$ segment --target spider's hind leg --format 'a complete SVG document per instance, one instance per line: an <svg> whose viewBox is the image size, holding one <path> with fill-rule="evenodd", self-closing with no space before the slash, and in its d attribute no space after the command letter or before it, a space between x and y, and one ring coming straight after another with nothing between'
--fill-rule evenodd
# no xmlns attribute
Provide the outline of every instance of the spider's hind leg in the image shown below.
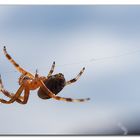
<svg viewBox="0 0 140 140"><path fill-rule="evenodd" d="M80 99L78 99L66 98L58 96L52 97L55 98L53 99L60 100L68 102L84 102L90 100L90 98Z"/></svg>
<svg viewBox="0 0 140 140"><path fill-rule="evenodd" d="M40 84L42 85L40 85L44 91L44 93L45 91L47 95L48 93L48 96L54 99L59 100L65 101L68 102L82 102L90 100L90 98L80 99L64 98L64 97L57 96L49 90L41 80L40 79Z"/></svg>
<svg viewBox="0 0 140 140"><path fill-rule="evenodd" d="M85 66L79 73L76 77L66 82L66 85L68 85L77 81L83 73L85 69Z"/></svg>
<svg viewBox="0 0 140 140"><path fill-rule="evenodd" d="M14 66L19 72L30 77L30 78L34 78L34 76L30 73L25 70L18 65L20 64L17 64L13 58L8 54L5 46L4 46L3 50L6 57Z"/></svg>

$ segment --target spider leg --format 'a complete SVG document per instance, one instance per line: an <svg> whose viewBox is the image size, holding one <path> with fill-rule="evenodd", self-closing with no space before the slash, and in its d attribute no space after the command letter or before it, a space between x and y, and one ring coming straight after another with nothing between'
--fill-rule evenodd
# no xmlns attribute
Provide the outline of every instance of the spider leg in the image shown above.
<svg viewBox="0 0 140 140"><path fill-rule="evenodd" d="M12 96L12 97L9 101L3 100L5 99L0 99L0 102L6 104L10 104L17 100L18 98L21 94L24 89L23 83L19 88L14 96Z"/></svg>
<svg viewBox="0 0 140 140"><path fill-rule="evenodd" d="M76 82L83 73L85 69L85 66L76 77L66 82L66 85L68 85L72 83Z"/></svg>
<svg viewBox="0 0 140 140"><path fill-rule="evenodd" d="M29 92L30 94L29 90L30 91L28 87L26 87L24 91L24 98L22 102L20 103L22 104L26 104L28 100L29 96Z"/></svg>
<svg viewBox="0 0 140 140"><path fill-rule="evenodd" d="M0 77L0 90L4 88L2 81L1 74Z"/></svg>
<svg viewBox="0 0 140 140"><path fill-rule="evenodd" d="M51 69L48 74L48 76L51 76L54 70L55 66L55 62L53 62Z"/></svg>
<svg viewBox="0 0 140 140"><path fill-rule="evenodd" d="M2 84L1 74L0 76L0 91L6 96L10 98L11 98L15 95L12 93L11 93L4 89L3 82ZM23 100L23 98L21 95L20 97L17 97L19 98L15 100L19 103L21 103L21 100Z"/></svg>
<svg viewBox="0 0 140 140"><path fill-rule="evenodd" d="M24 90L24 96L20 96L15 100L19 103L22 104L26 104L28 100L29 96L29 92L30 94L29 90L30 89L26 87ZM14 94L10 94L13 95L14 97Z"/></svg>
<svg viewBox="0 0 140 140"><path fill-rule="evenodd" d="M83 102L89 100L90 100L90 98L80 99L64 98L64 97L57 96L48 89L45 85L42 80L38 80L40 81L40 85L44 91L45 92L47 93L45 94L49 94L47 95L54 99L59 100L65 101L68 102Z"/></svg>
<svg viewBox="0 0 140 140"><path fill-rule="evenodd" d="M30 77L30 78L34 78L34 76L30 73L25 70L19 66L20 65L16 63L14 59L12 59L12 57L8 54L5 46L4 46L3 50L6 57L14 66L18 71L24 75L26 75Z"/></svg>
<svg viewBox="0 0 140 140"><path fill-rule="evenodd" d="M27 88L26 87L24 91L25 93L23 98L23 96L19 96L15 101L21 104L26 104L28 100L29 96L29 89ZM5 95L10 98L11 98L16 94L11 93L11 94L7 91L5 90L0 91L5 94L3 95Z"/></svg>
<svg viewBox="0 0 140 140"><path fill-rule="evenodd" d="M1 90L2 93L6 96L10 98L11 98L16 94L10 93L6 90ZM25 98L22 96L18 97L16 100L16 102L21 103L23 102L21 101Z"/></svg>

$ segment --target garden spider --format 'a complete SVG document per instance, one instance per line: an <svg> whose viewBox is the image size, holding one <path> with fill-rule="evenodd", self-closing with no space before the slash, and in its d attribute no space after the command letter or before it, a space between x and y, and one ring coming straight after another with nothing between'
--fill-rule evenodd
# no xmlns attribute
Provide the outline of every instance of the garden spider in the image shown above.
<svg viewBox="0 0 140 140"><path fill-rule="evenodd" d="M15 67L22 75L19 77L19 81L18 81L20 86L16 93L15 94L11 93L4 89L4 88L1 77L0 75L0 91L6 96L10 98L8 101L4 100L5 99L0 99L0 102L6 104L10 104L16 101L17 102L21 104L26 104L28 100L29 96L30 90L35 90L38 88L39 88L38 92L38 96L42 99L46 99L53 98L53 99L65 101L70 102L83 102L87 100L89 100L89 98L83 99L76 99L66 98L58 96L56 96L66 85L70 85L72 83L76 82L82 74L84 72L85 68L82 69L78 75L74 78L68 81L65 81L64 75L61 73L53 75L52 74L54 70L55 64L55 62L53 62L51 69L48 74L47 77L38 75L37 70L36 71L35 75L32 74L28 72L19 66L6 51L6 47L4 46L3 50L6 57ZM21 95L24 90L24 96L21 96Z"/></svg>

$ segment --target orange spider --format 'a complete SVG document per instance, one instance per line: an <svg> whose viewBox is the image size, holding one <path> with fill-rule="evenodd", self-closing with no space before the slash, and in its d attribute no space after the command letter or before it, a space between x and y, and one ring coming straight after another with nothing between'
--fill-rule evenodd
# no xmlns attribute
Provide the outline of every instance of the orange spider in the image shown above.
<svg viewBox="0 0 140 140"><path fill-rule="evenodd" d="M11 93L4 89L4 85L3 87L1 76L0 77L0 91L6 96L10 98L9 102L3 99L0 99L0 102L6 104L10 104L16 101L17 102L21 104L26 104L28 100L29 96L30 90L35 90L38 88L39 88L38 92L38 96L42 99L47 99L52 98L57 100L61 100L69 102L83 102L87 100L89 100L89 98L83 99L78 99L66 98L58 96L56 96L65 86L70 84L76 82L82 74L84 72L85 68L82 69L78 75L74 78L68 81L66 81L64 75L61 73L53 75L52 74L54 70L55 64L55 62L53 62L51 69L48 74L47 77L38 75L37 71L36 70L35 76L32 74L28 72L19 66L6 51L6 47L4 46L3 50L6 57L15 67L22 75L19 78L19 83L20 87L19 88L15 94ZM21 96L21 95L24 89L24 96Z"/></svg>

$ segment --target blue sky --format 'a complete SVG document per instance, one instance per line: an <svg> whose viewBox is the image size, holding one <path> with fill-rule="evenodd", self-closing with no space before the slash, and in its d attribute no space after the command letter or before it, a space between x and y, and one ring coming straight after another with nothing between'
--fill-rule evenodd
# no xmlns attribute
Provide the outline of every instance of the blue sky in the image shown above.
<svg viewBox="0 0 140 140"><path fill-rule="evenodd" d="M17 82L18 78L20 75L6 59L3 54L2 49L5 44L7 46L7 50L16 61L24 68L33 73L38 69L40 75L47 75L53 61L56 61L55 73L62 72L68 80L76 76L83 66L87 67L81 78L74 84L64 88L64 90L59 94L60 96L76 98L84 98L89 97L92 99L88 102L82 103L69 103L52 100L42 100L37 97L37 91L31 91L28 103L26 105L22 105L15 103L8 105L0 104L1 116L0 124L1 122L0 134L125 134L124 129L120 127L123 126L127 130L129 135L136 127L138 132L140 126L136 125L139 121L140 111L139 107L140 91L139 85L140 73L139 75L140 67L140 52L139 54L140 46L139 40L140 36L140 6L83 6L64 6L0 6L0 43L1 41L0 64L1 68L0 70L5 88L12 92L16 92L19 86ZM138 50L138 52L131 55L125 55L121 57L106 59L101 59L107 57L116 56ZM76 62L83 62L79 64L72 64ZM99 60L90 62L91 59ZM5 96L1 95L1 97L7 99Z"/></svg>

